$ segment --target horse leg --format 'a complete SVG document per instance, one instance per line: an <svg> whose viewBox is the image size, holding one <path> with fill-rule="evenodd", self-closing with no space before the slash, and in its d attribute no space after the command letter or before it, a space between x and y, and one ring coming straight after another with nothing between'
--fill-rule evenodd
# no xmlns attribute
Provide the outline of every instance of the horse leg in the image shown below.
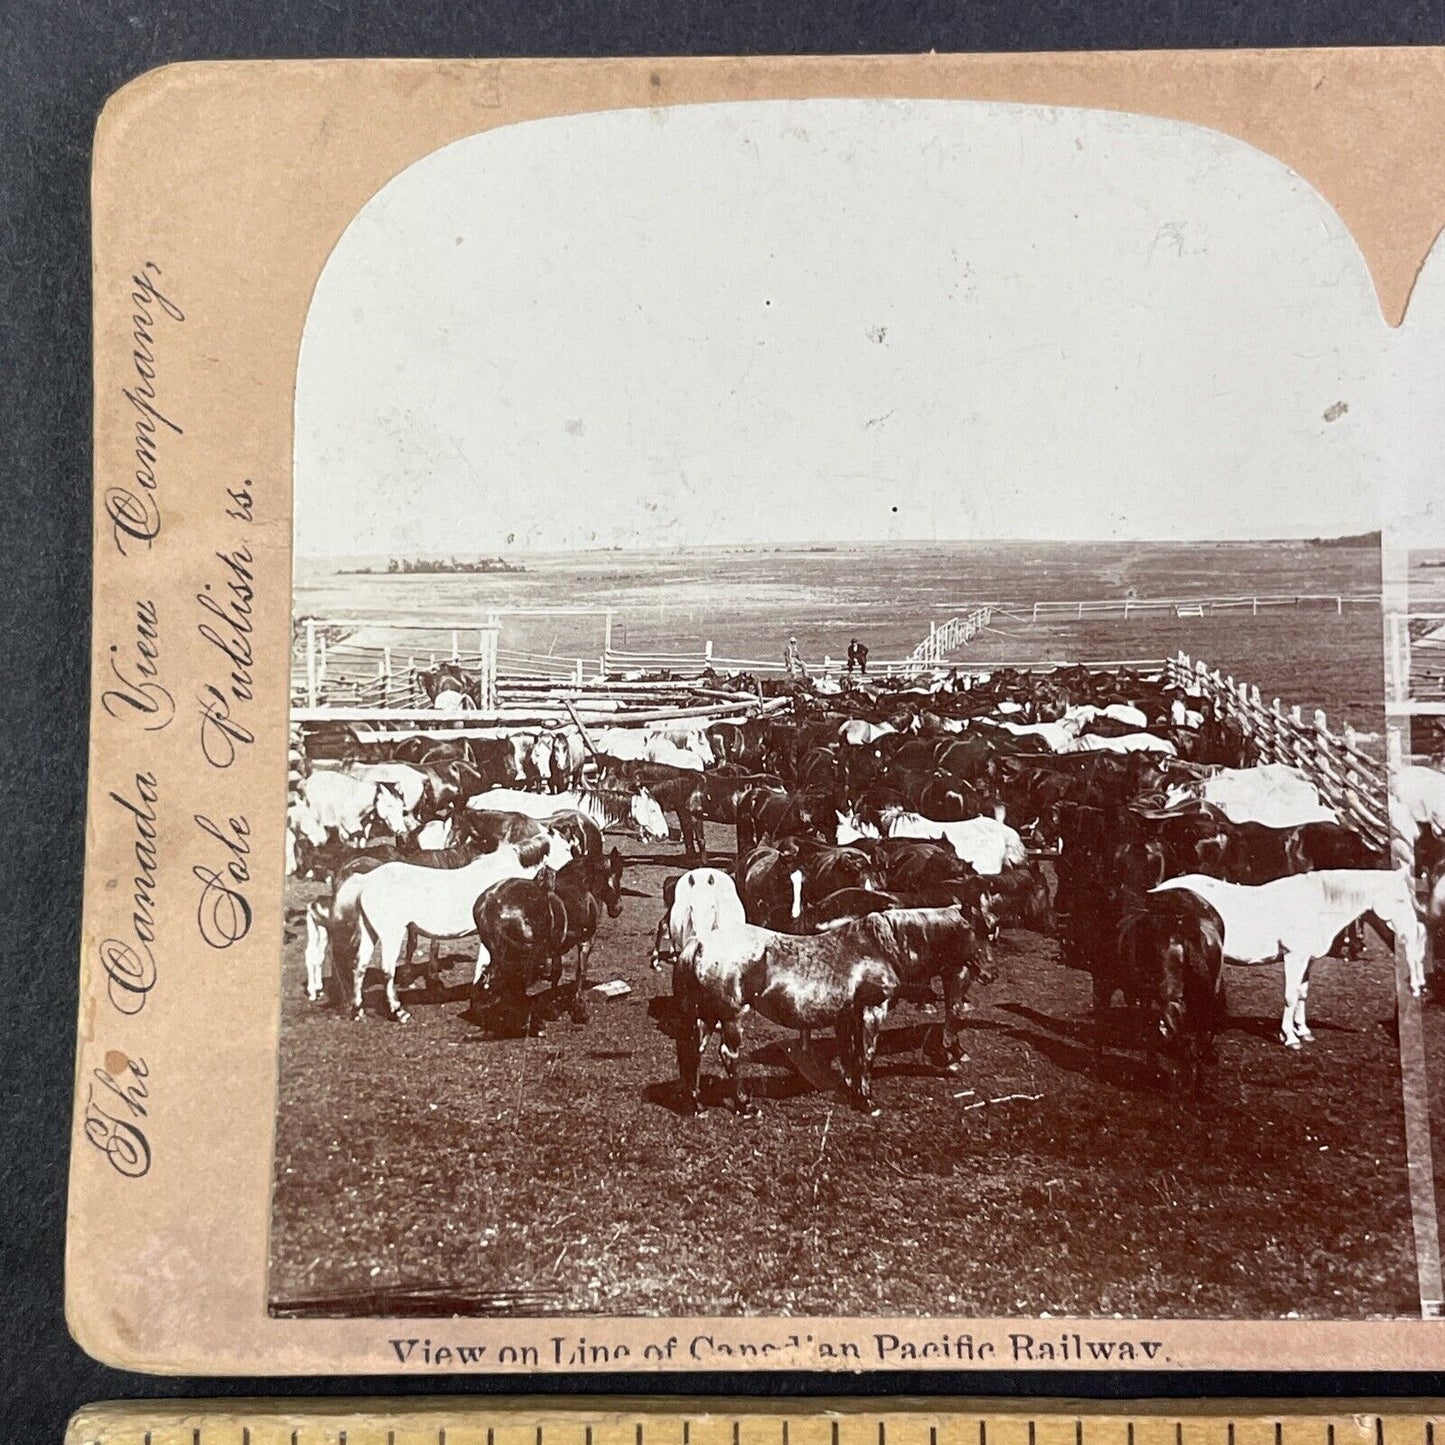
<svg viewBox="0 0 1445 1445"><path fill-rule="evenodd" d="M582 996L586 983L592 945L591 939L577 945L577 970L569 1007L569 1015L574 1023L583 1024L589 1022L589 1014Z"/></svg>
<svg viewBox="0 0 1445 1445"><path fill-rule="evenodd" d="M660 971L665 960L675 962L675 956L670 949L666 955L663 951L664 942L671 943L670 923L671 911L667 910L660 919L655 931L651 965L654 970Z"/></svg>
<svg viewBox="0 0 1445 1445"><path fill-rule="evenodd" d="M1291 952L1284 955L1285 978L1284 987L1285 996L1280 1032L1282 1042L1290 1049L1300 1049L1301 1041L1296 1026L1296 1016L1299 1010L1301 995L1309 960Z"/></svg>
<svg viewBox="0 0 1445 1445"><path fill-rule="evenodd" d="M856 1068L856 1091L855 1102L858 1107L876 1117L882 1112L874 1103L871 1090L872 1067L888 1006L886 1003L865 1005L857 1013L855 1026L858 1030Z"/></svg>
<svg viewBox="0 0 1445 1445"><path fill-rule="evenodd" d="M1092 1051L1096 1066L1102 1070L1105 1038L1108 1031L1109 1012L1114 990L1114 980L1096 967L1091 974L1092 990Z"/></svg>
<svg viewBox="0 0 1445 1445"><path fill-rule="evenodd" d="M962 1064L969 1061L969 1057L963 1050L960 1039L960 1030L968 1010L966 998L969 975L968 968L948 974L944 979L945 1013L942 1041L945 1073L958 1074Z"/></svg>
<svg viewBox="0 0 1445 1445"><path fill-rule="evenodd" d="M365 975L371 960L373 948L378 940L363 917L356 922L356 947L353 962L352 995L352 1019L357 1022L363 1017L363 987Z"/></svg>
<svg viewBox="0 0 1445 1445"><path fill-rule="evenodd" d="M315 904L306 908L306 930L305 963L307 982L306 992L309 1001L316 1002L322 999L324 992L323 976L325 959L328 949L329 931L315 912Z"/></svg>
<svg viewBox="0 0 1445 1445"><path fill-rule="evenodd" d="M1308 1026L1306 1014L1311 960L1307 959L1299 986L1295 1014L1295 1025L1298 1038L1305 1043L1313 1041L1314 1037Z"/></svg>
<svg viewBox="0 0 1445 1445"><path fill-rule="evenodd" d="M684 1108L687 1113L698 1114L703 1111L700 1086L701 1058L712 1027L695 1013L681 1021L676 1036L676 1051Z"/></svg>
<svg viewBox="0 0 1445 1445"><path fill-rule="evenodd" d="M859 1084L861 1044L861 1021L858 1010L851 1006L838 1011L834 1028L837 1056L846 1091L850 1100L856 1104L859 1093Z"/></svg>
<svg viewBox="0 0 1445 1445"><path fill-rule="evenodd" d="M702 815L694 814L689 814L693 831L693 846L694 854L699 864L706 864L707 858L706 827L706 820Z"/></svg>
<svg viewBox="0 0 1445 1445"><path fill-rule="evenodd" d="M742 1033L739 1021L735 1018L722 1023L719 1050L724 1066L736 1112L743 1117L754 1117L759 1111L743 1091L740 1078L739 1065L742 1048Z"/></svg>
<svg viewBox="0 0 1445 1445"><path fill-rule="evenodd" d="M494 973L492 956L485 942L479 938L477 962L475 968L469 1005L468 1014L475 1017L480 1016L484 1009L485 997L491 990Z"/></svg>
<svg viewBox="0 0 1445 1445"><path fill-rule="evenodd" d="M406 937L405 932L391 940L384 938L380 939L387 1006L390 1017L396 1022L402 1024L411 1022L412 1016L401 1004L397 991L396 977L404 949Z"/></svg>

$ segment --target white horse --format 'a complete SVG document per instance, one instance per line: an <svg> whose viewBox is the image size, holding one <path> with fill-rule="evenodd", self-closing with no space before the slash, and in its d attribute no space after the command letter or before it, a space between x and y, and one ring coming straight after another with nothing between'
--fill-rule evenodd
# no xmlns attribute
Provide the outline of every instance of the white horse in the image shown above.
<svg viewBox="0 0 1445 1445"><path fill-rule="evenodd" d="M1400 820L1408 818L1416 826L1404 835L1412 838L1427 826L1438 835L1445 835L1445 774L1433 768L1419 765L1408 765L1390 770L1391 813Z"/></svg>
<svg viewBox="0 0 1445 1445"><path fill-rule="evenodd" d="M1302 772L1285 764L1268 764L1246 769L1222 769L1197 782L1174 785L1166 789L1165 806L1172 809L1199 799L1221 809L1232 823L1257 822L1276 828L1294 827L1313 822L1340 822L1336 812L1324 805L1314 784Z"/></svg>
<svg viewBox="0 0 1445 1445"><path fill-rule="evenodd" d="M616 727L601 730L593 740L599 753L624 761L651 762L700 772L713 755L704 734L688 734L682 732L669 736L651 729L635 729ZM694 745L697 738L707 750L706 756L700 747Z"/></svg>
<svg viewBox="0 0 1445 1445"><path fill-rule="evenodd" d="M880 811L881 831L851 813L837 812L837 844L844 845L863 838L894 837L947 842L957 856L982 875L997 876L1007 866L1024 865L1028 860L1028 853L1020 834L1008 824L994 817L979 817L958 821L940 822L900 808L885 808Z"/></svg>
<svg viewBox="0 0 1445 1445"><path fill-rule="evenodd" d="M410 837L409 842L420 851L440 851L453 847L457 841L454 823L450 818L436 818L425 824Z"/></svg>
<svg viewBox="0 0 1445 1445"><path fill-rule="evenodd" d="M1425 930L1417 913L1409 882L1400 871L1379 869L1339 869L1298 874L1259 886L1234 884L1204 875L1186 875L1161 883L1152 892L1187 891L1212 907L1224 924L1224 961L1245 966L1284 961L1284 1004L1280 1033L1285 1046L1295 1049L1312 1039L1305 1014L1311 960L1325 955L1340 931L1367 914L1404 941L1412 992L1418 997L1424 989Z"/></svg>
<svg viewBox="0 0 1445 1445"><path fill-rule="evenodd" d="M1137 729L1145 729L1148 725L1148 716L1140 709L1128 703L1111 703L1101 708L1095 705L1088 704L1071 707L1066 711L1065 718L1076 718L1084 727L1101 716Z"/></svg>
<svg viewBox="0 0 1445 1445"><path fill-rule="evenodd" d="M896 727L890 723L876 724L862 718L854 718L844 722L839 729L839 737L843 743L853 746L865 746L873 743L883 737L897 732Z"/></svg>
<svg viewBox="0 0 1445 1445"><path fill-rule="evenodd" d="M331 937L334 958L353 968L353 1018L361 1018L363 979L374 948L379 948L381 965L386 977L386 995L389 1014L397 1022L408 1023L412 1016L402 1007L396 989L396 973L404 953L410 927L432 939L459 939L474 933L473 908L480 895L493 885L506 879L535 877L542 865L524 866L515 847L504 843L495 852L484 854L462 868L442 869L395 862L343 879L331 907ZM478 973L487 959L484 949L478 961Z"/></svg>
<svg viewBox="0 0 1445 1445"><path fill-rule="evenodd" d="M1080 736L1083 724L1077 717L1066 717L1058 721L1023 724L992 718L980 718L975 721L984 726L1005 731L1016 737L1037 737L1053 752L1059 753Z"/></svg>
<svg viewBox="0 0 1445 1445"><path fill-rule="evenodd" d="M585 789L544 795L517 790L496 788L475 795L467 801L467 808L479 811L505 811L521 813L528 817L544 821L562 811L571 810L581 812L605 831L630 822L644 839L657 842L667 839L669 832L665 814L654 796L642 788L634 792L605 789Z"/></svg>
<svg viewBox="0 0 1445 1445"><path fill-rule="evenodd" d="M1058 748L1058 753L1067 754L1090 752L1106 752L1120 754L1143 752L1171 757L1177 756L1177 750L1171 741L1146 732L1136 732L1114 736L1095 734L1084 734Z"/></svg>
<svg viewBox="0 0 1445 1445"><path fill-rule="evenodd" d="M363 843L376 823L397 838L410 832L417 826L398 788L389 782L366 783L335 771L317 770L303 778L287 811L286 859L288 876L295 872L298 862L298 843L303 840L318 850L334 839L347 844Z"/></svg>
<svg viewBox="0 0 1445 1445"><path fill-rule="evenodd" d="M661 920L656 934L651 964L654 969L660 969L666 955L676 962L689 942L719 928L747 922L745 910L732 877L718 868L704 867L690 870L677 879L671 904ZM663 953L664 939L671 945L670 956Z"/></svg>
<svg viewBox="0 0 1445 1445"><path fill-rule="evenodd" d="M390 783L399 793L409 812L415 814L432 786L432 780L423 770L409 763L386 762L353 764L340 771L343 776L348 776L366 784Z"/></svg>
<svg viewBox="0 0 1445 1445"><path fill-rule="evenodd" d="M438 692L431 704L432 709L445 714L451 714L475 710L475 705L466 693L458 690L447 689Z"/></svg>

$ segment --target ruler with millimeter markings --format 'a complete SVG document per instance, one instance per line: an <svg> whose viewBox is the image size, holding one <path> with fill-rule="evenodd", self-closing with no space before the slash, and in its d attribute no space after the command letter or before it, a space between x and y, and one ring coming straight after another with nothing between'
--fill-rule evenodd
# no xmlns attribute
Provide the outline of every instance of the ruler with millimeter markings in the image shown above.
<svg viewBox="0 0 1445 1445"><path fill-rule="evenodd" d="M87 1407L72 1418L66 1445L1437 1445L1445 1445L1445 1401L1344 1402L1176 1401L1094 1405L1077 1401L891 1400L591 1399L548 1408L534 1401L448 1398L433 1400L134 1402Z"/></svg>

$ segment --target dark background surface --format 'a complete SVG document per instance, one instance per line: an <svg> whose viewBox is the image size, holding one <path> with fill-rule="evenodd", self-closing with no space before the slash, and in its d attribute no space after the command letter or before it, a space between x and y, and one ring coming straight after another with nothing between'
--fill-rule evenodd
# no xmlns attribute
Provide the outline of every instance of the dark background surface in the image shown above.
<svg viewBox="0 0 1445 1445"><path fill-rule="evenodd" d="M143 71L172 60L352 56L708 55L1438 44L1445 42L1445 4L1309 0L1187 5L1168 0L1126 5L1107 0L965 0L904 3L900 0L739 0L724 5L685 0L512 0L490 5L453 1L233 0L228 4L151 3L147 0L0 0L0 388L0 530L0 750L0 880L0 1027L4 1027L4 1135L0 1150L0 1283L0 1441L57 1441L73 1408L103 1398L191 1395L567 1392L930 1393L1017 1395L1385 1394L1437 1393L1442 1376L1245 1376L925 1374L856 1379L806 1376L564 1379L174 1380L122 1374L89 1361L69 1340L63 1317L62 1268L83 836L91 452L88 189L92 125L107 95Z"/></svg>

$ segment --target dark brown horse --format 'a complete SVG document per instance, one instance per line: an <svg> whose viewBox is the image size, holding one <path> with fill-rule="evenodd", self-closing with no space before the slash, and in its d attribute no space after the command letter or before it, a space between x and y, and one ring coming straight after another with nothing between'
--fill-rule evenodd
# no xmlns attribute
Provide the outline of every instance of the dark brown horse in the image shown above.
<svg viewBox="0 0 1445 1445"><path fill-rule="evenodd" d="M780 793L770 788L753 787L739 797L736 807L737 833L737 855L740 859L754 846L765 839L809 834L822 840L836 831L836 803L831 791Z"/></svg>
<svg viewBox="0 0 1445 1445"><path fill-rule="evenodd" d="M574 1022L586 1022L587 1014L581 997L593 942L604 908L610 917L620 917L623 859L615 847L606 859L577 858L556 873L533 879L509 879L492 886L477 899L472 915L486 960L477 966L469 1012L473 1017L491 1021L500 1032L533 1030L535 1001L543 994L556 996L566 952L577 949L577 967L566 1005Z"/></svg>
<svg viewBox="0 0 1445 1445"><path fill-rule="evenodd" d="M779 777L767 774L722 774L681 769L667 769L669 776L654 776L641 779L665 811L670 811L677 815L685 859L706 862L706 822L737 824L740 799L758 788L785 797L785 791Z"/></svg>
<svg viewBox="0 0 1445 1445"><path fill-rule="evenodd" d="M1224 1021L1222 977L1224 931L1214 908L1183 891L1170 894L1150 894L1140 907L1123 920L1118 937L1120 968L1140 1006L1140 1024L1147 1061L1152 1072L1163 1072L1173 1093L1182 1084L1195 1103L1203 1091L1205 1065L1215 1061L1215 1034Z"/></svg>
<svg viewBox="0 0 1445 1445"><path fill-rule="evenodd" d="M735 881L750 922L780 931L803 932L806 901L848 888L882 889L884 876L866 852L855 848L824 844L812 839L789 837L774 843L763 843L752 849L739 864Z"/></svg>

